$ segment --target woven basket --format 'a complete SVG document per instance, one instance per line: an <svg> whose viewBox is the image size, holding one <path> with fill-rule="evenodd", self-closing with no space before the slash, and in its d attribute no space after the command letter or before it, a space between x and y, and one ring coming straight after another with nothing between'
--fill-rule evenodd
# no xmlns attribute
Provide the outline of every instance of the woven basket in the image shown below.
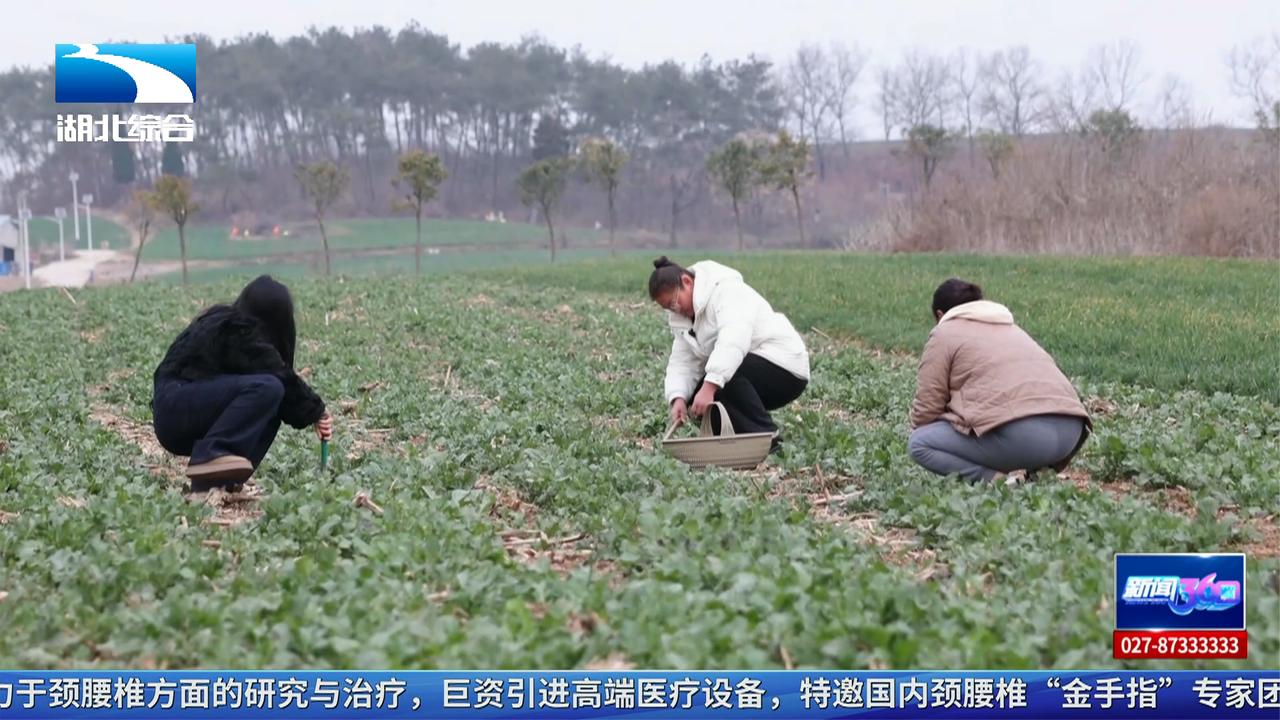
<svg viewBox="0 0 1280 720"><path fill-rule="evenodd" d="M713 466L734 469L751 469L757 467L768 454L773 436L771 432L744 434L735 434L727 412L721 403L716 402L712 405L719 410L721 421L721 435L713 436L709 410L703 415L700 436L695 438L671 438L677 426L674 422L667 428L662 441L663 451L694 468Z"/></svg>

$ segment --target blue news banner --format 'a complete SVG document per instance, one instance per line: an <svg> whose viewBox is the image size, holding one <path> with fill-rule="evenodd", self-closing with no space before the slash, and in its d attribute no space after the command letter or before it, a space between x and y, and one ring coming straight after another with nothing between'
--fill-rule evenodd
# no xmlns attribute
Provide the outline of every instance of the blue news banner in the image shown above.
<svg viewBox="0 0 1280 720"><path fill-rule="evenodd" d="M1093 671L691 672L634 671L510 672L310 672L162 671L0 672L0 720L55 720L188 718L192 720L271 718L304 720L332 718L394 718L452 719L637 717L652 720L667 718L1233 718L1280 719L1280 670L1129 672Z"/></svg>

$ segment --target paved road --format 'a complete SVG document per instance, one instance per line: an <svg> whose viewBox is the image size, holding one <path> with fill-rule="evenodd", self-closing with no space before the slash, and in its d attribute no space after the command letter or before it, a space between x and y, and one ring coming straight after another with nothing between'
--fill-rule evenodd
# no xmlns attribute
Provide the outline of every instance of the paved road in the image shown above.
<svg viewBox="0 0 1280 720"><path fill-rule="evenodd" d="M94 269L100 264L116 258L121 254L113 250L76 250L73 256L64 261L53 262L34 269L33 280L44 286L83 287L88 284L93 275Z"/></svg>

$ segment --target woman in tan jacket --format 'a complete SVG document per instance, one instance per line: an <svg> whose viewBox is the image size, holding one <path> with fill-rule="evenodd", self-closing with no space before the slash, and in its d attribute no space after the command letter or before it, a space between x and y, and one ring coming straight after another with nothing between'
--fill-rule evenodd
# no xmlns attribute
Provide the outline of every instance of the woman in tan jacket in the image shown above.
<svg viewBox="0 0 1280 720"><path fill-rule="evenodd" d="M1044 468L1065 469L1091 431L1089 416L1073 387L1049 354L1016 324L1005 306L984 300L979 286L953 278L936 288L932 308L936 322L922 354L911 414L910 456L929 471L944 475L957 474L972 481L1005 478L1011 483L1026 472Z"/></svg>

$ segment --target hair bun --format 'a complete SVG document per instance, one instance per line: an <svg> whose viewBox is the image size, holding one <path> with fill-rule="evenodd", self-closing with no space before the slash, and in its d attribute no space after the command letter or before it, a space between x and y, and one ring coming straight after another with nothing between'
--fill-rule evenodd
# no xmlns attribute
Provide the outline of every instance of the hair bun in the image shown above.
<svg viewBox="0 0 1280 720"><path fill-rule="evenodd" d="M653 261L654 269L658 269L669 266L673 264L666 255L664 255L659 258Z"/></svg>

